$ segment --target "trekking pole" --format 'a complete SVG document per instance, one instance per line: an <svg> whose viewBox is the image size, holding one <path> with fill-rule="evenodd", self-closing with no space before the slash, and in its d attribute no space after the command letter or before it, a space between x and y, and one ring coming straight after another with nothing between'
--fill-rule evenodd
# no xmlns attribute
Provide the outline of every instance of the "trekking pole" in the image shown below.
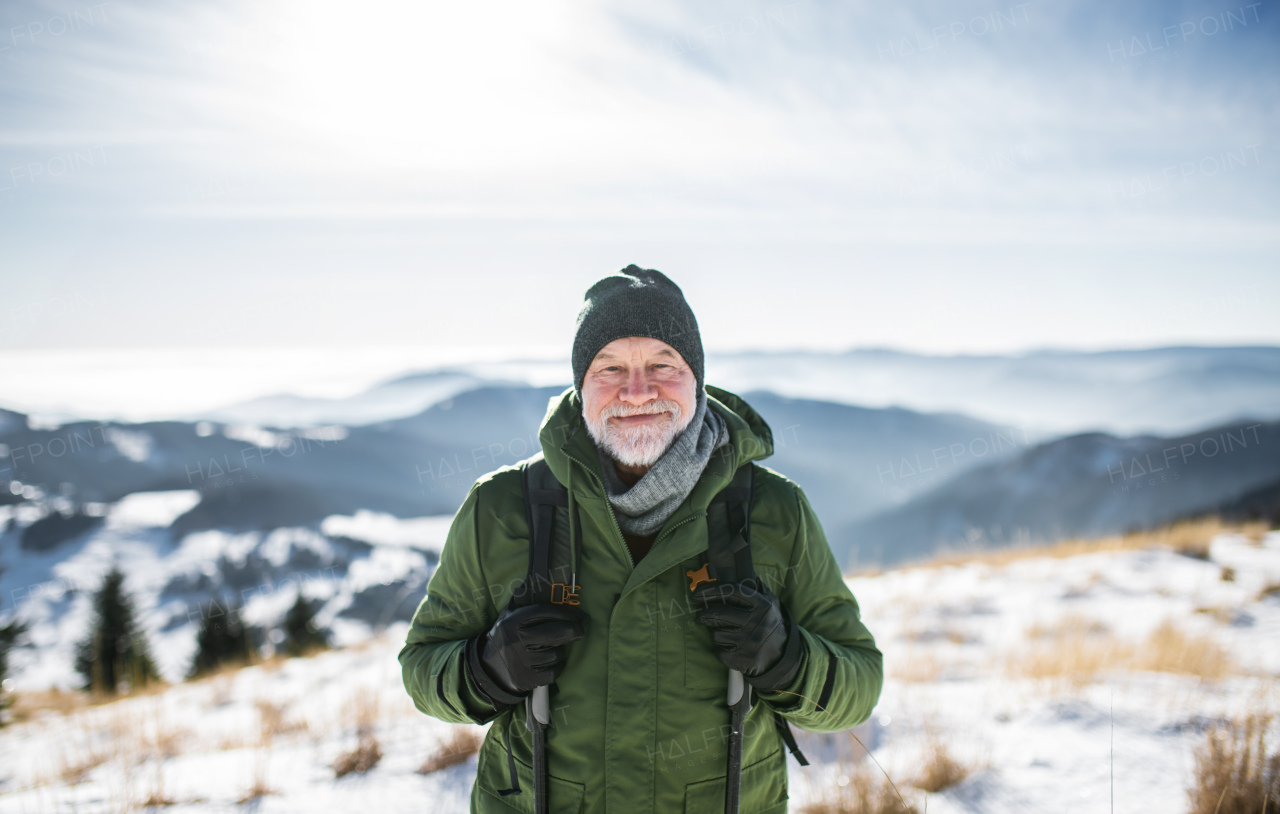
<svg viewBox="0 0 1280 814"><path fill-rule="evenodd" d="M740 793L745 721L750 707L750 694L741 672L730 669L728 675L727 703L730 710L730 737L728 745L728 762L726 783L725 814L738 814L740 805Z"/></svg>
<svg viewBox="0 0 1280 814"><path fill-rule="evenodd" d="M549 702L549 687L545 685L535 688L526 701L526 726L532 734L532 767L534 784L535 814L548 814L548 787L546 757L546 728L550 721Z"/></svg>

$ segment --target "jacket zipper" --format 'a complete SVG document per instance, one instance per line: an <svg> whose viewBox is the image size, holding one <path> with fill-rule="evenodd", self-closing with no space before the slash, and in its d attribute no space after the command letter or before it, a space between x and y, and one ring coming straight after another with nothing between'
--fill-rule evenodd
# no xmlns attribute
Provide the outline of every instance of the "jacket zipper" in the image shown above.
<svg viewBox="0 0 1280 814"><path fill-rule="evenodd" d="M620 543L623 551L634 571L636 563L633 559L611 505L608 499L607 492L600 478L578 458L564 449L568 458L582 467L587 473L592 478L600 485L606 496L605 505L616 532L616 541Z"/></svg>
<svg viewBox="0 0 1280 814"><path fill-rule="evenodd" d="M661 539L665 539L679 527L695 520L705 518L707 512L699 512L690 516L670 527L655 540L654 547Z"/></svg>

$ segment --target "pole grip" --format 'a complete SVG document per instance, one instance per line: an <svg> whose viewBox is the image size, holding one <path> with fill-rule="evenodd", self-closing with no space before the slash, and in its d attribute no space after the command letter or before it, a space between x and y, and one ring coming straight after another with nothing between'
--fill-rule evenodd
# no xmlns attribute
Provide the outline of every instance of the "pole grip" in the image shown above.
<svg viewBox="0 0 1280 814"><path fill-rule="evenodd" d="M532 694L530 708L531 718L536 719L537 723L545 727L550 723L549 694L549 687L545 685L534 688ZM532 721L529 721L529 728L532 729Z"/></svg>
<svg viewBox="0 0 1280 814"><path fill-rule="evenodd" d="M739 671L730 669L728 673L727 694L727 705L732 708L737 705L744 692L745 686L744 675Z"/></svg>

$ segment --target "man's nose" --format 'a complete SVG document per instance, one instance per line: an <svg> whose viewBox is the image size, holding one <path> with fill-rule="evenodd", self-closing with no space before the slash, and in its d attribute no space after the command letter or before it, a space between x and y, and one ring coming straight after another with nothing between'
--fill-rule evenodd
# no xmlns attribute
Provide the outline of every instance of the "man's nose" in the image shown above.
<svg viewBox="0 0 1280 814"><path fill-rule="evenodd" d="M623 400L633 403L643 403L652 399L656 394L656 387L642 367L630 369L626 383L623 387L620 395Z"/></svg>

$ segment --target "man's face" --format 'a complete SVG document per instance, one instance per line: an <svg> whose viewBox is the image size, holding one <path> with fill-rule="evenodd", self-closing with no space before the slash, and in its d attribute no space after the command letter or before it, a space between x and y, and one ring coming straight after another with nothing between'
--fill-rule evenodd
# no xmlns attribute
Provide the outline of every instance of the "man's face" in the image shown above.
<svg viewBox="0 0 1280 814"><path fill-rule="evenodd" d="M644 337L629 337L613 341L599 351L588 368L582 386L585 419L591 438L615 460L626 466L650 466L657 461L675 438L691 423L696 407L696 377L678 352L660 340Z"/></svg>

